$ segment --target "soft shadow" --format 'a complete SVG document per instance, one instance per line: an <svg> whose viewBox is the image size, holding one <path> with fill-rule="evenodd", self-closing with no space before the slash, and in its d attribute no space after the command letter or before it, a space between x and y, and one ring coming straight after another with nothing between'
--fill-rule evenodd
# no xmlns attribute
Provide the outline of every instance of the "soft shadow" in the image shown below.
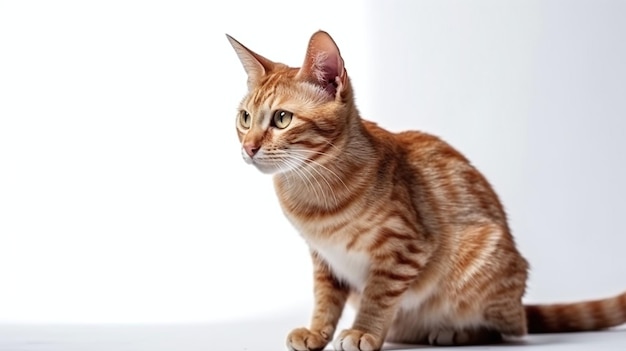
<svg viewBox="0 0 626 351"><path fill-rule="evenodd" d="M500 343L480 345L465 346L461 347L463 350L468 349L478 349L501 350L509 349L517 347L542 346L561 344L565 344L571 342L571 338L567 339L567 334L543 334L541 335L528 335L522 338L507 339ZM408 351L413 350L451 348L459 349L459 346L452 346L448 347L442 346L436 346L436 347L428 345L412 344L386 343L383 347L383 351Z"/></svg>

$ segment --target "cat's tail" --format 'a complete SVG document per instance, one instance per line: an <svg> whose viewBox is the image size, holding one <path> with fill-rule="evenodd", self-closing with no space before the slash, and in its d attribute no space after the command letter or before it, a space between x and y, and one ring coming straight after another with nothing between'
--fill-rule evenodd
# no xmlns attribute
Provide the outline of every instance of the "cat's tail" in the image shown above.
<svg viewBox="0 0 626 351"><path fill-rule="evenodd" d="M626 292L613 297L597 300L560 304L532 305L524 305L527 319L528 333L534 334L541 333L554 333L588 331L601 330L617 326L626 323Z"/></svg>

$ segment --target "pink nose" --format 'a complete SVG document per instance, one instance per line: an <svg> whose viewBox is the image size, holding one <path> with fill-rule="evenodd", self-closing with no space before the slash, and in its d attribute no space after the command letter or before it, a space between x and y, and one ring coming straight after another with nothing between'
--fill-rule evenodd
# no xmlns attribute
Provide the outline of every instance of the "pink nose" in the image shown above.
<svg viewBox="0 0 626 351"><path fill-rule="evenodd" d="M260 148L257 144L253 143L245 143L243 146L246 153L252 158L260 149Z"/></svg>

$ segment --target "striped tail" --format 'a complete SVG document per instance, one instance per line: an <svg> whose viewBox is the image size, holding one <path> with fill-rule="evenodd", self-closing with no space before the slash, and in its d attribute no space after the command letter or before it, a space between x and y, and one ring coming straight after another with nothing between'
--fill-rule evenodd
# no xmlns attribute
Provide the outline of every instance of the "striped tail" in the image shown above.
<svg viewBox="0 0 626 351"><path fill-rule="evenodd" d="M617 326L626 323L626 292L617 296L604 299L574 303L538 305L524 305L527 319L528 333L532 334L543 333L555 333L589 331L601 330Z"/></svg>

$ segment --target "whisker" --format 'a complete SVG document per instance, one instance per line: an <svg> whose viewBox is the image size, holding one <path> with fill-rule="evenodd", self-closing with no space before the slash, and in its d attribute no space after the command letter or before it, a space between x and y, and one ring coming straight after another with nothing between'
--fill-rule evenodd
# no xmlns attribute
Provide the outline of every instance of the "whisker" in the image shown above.
<svg viewBox="0 0 626 351"><path fill-rule="evenodd" d="M317 161L306 158L300 155L290 155L290 156L298 159L298 160L313 164L314 165L320 167L335 177L345 188L348 192L350 190L343 180L342 180L340 176L332 170L318 162ZM294 150L303 151L307 151L313 153L314 153L325 155L329 155L321 152L317 152L313 150L306 150L304 149L300 150L296 149ZM335 157L337 156L330 155L328 156Z"/></svg>
<svg viewBox="0 0 626 351"><path fill-rule="evenodd" d="M302 172L302 168L297 166L299 165L291 159L289 154L285 154L286 157L282 158L281 157L281 161L291 166L291 170L296 174L304 181L306 186L313 192L317 200L319 201L325 198L319 194L314 185L311 181L307 175ZM324 190L321 187L320 190ZM319 187L319 182L318 185Z"/></svg>
<svg viewBox="0 0 626 351"><path fill-rule="evenodd" d="M307 152L316 154L328 156L334 158L336 158L336 156L332 154L329 153L316 150L312 150L303 148L290 148L291 151L303 152Z"/></svg>
<svg viewBox="0 0 626 351"><path fill-rule="evenodd" d="M310 177L313 178L319 189L322 193L322 197L318 195L318 200L321 200L326 206L328 200L326 196L324 196L325 192L323 187L319 180L309 169L304 167L300 167L299 170L303 172L307 172ZM329 187L329 188L330 189L332 194L332 189L329 184L324 177L320 173L320 177L321 177L325 180ZM299 159L293 155L290 154L289 157L300 161L303 159Z"/></svg>
<svg viewBox="0 0 626 351"><path fill-rule="evenodd" d="M326 191L326 193L330 193L333 197L334 203L335 206L339 205L339 201L333 188L326 176L325 176L315 167L310 168L317 173L322 180L326 183L328 187L328 191ZM299 155L290 155L290 157L294 158L301 161L306 161L308 160ZM309 172L308 168L302 168L311 174L315 180L317 181L318 177L316 177ZM318 184L322 187L318 180ZM325 167L320 165L320 166L325 168Z"/></svg>
<svg viewBox="0 0 626 351"><path fill-rule="evenodd" d="M338 151L341 152L342 150L331 142L330 141L326 141L326 143Z"/></svg>

